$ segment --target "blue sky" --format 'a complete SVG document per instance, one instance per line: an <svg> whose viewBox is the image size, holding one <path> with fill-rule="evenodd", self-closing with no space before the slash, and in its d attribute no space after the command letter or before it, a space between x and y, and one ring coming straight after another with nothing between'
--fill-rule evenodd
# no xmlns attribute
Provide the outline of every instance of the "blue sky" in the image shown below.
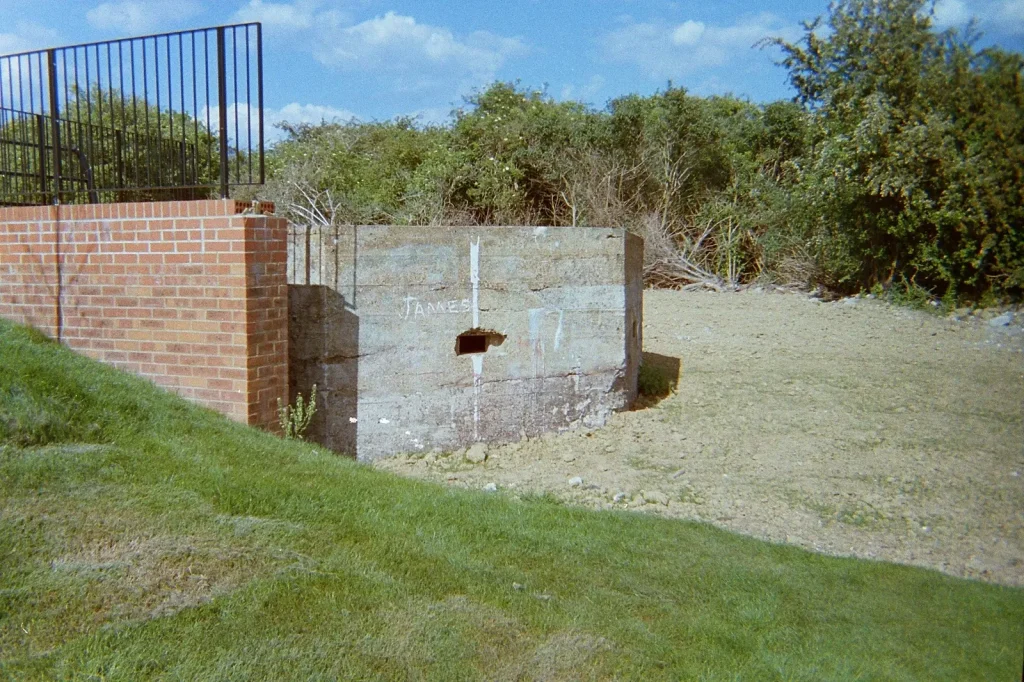
<svg viewBox="0 0 1024 682"><path fill-rule="evenodd" d="M800 22L827 12L827 0L785 0L771 4L720 0L713 2L523 0L507 2L376 0L297 0L293 2L172 0L52 1L0 0L0 54L53 46L244 21L263 21L265 36L265 102L269 121L317 122L322 119L385 120L401 114L415 116L426 122L440 121L471 92L495 80L521 80L525 86L544 88L556 99L576 99L600 107L612 98L630 93L650 94L670 81L700 95L732 93L759 102L792 96L783 70L773 64L777 51L752 47L762 37L779 36L795 40L800 34ZM939 25L963 25L974 15L986 37L981 42L1024 52L1024 0L940 0L935 13Z"/></svg>

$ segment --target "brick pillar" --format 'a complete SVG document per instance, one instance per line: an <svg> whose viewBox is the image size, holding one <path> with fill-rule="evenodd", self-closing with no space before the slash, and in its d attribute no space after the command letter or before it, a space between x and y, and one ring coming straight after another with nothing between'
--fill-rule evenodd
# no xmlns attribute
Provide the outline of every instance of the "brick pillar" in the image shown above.
<svg viewBox="0 0 1024 682"><path fill-rule="evenodd" d="M246 269L246 307L247 387L248 422L277 430L277 400L288 403L288 331L286 266L287 262L287 223L286 219L270 216L245 216L244 221Z"/></svg>

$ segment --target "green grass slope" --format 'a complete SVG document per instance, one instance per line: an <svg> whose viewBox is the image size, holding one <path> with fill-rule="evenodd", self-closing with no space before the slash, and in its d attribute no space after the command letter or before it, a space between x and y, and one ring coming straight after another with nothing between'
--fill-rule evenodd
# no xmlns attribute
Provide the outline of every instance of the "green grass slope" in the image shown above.
<svg viewBox="0 0 1024 682"><path fill-rule="evenodd" d="M623 513L598 513L564 507L545 499L518 502L498 495L455 491L386 475L304 443L286 442L227 421L135 378L75 355L28 330L0 321L0 679L390 679L1019 680L1024 636L1024 591L952 578L928 570L822 556L733 535L707 526Z"/></svg>

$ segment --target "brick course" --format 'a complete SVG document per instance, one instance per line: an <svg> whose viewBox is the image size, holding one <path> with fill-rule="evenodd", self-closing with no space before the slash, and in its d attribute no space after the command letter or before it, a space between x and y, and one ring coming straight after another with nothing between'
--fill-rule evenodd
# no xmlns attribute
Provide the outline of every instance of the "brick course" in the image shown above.
<svg viewBox="0 0 1024 682"><path fill-rule="evenodd" d="M81 353L132 372L247 424L275 428L277 398L287 400L287 221L270 215L244 213L251 204L226 200L22 207L0 207L0 316L35 327Z"/></svg>

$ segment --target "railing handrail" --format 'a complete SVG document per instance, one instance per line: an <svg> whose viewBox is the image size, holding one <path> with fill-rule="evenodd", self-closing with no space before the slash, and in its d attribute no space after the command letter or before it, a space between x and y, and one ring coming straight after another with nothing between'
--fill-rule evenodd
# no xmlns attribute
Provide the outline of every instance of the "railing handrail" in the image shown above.
<svg viewBox="0 0 1024 682"><path fill-rule="evenodd" d="M68 45L56 46L0 55L0 59L22 57L35 54L42 54L51 51L72 50L125 42L149 40L148 39L182 36L197 33L215 31L222 28L257 27L261 26L261 22L243 22L243 23L188 29L172 32L143 35Z"/></svg>
<svg viewBox="0 0 1024 682"><path fill-rule="evenodd" d="M96 188L105 192L146 194L149 199L160 199L160 191L203 190L227 198L232 186L263 183L265 177L263 95L262 26L257 21L92 42L0 55L0 160L0 204L32 197L35 201L94 200L72 186L81 181L63 157L66 150L89 162L81 166L97 170ZM116 148L119 157L116 187L112 176L102 177L101 159L110 157ZM37 155L16 150L35 146ZM45 121L35 126L28 121L32 117ZM67 144L61 139L64 134L75 139ZM28 183L27 178L38 178L38 184Z"/></svg>

